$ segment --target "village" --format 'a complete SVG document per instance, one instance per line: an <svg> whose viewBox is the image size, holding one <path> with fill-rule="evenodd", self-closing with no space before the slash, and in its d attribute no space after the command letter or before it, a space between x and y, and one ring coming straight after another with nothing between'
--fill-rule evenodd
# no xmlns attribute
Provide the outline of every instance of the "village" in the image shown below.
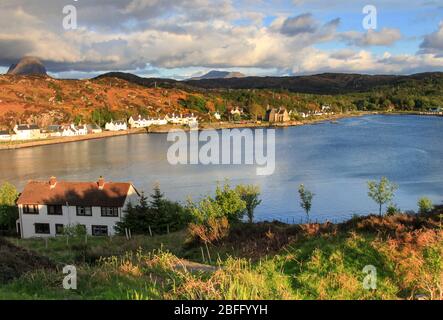
<svg viewBox="0 0 443 320"><path fill-rule="evenodd" d="M198 125L197 117L192 114L183 116L174 114L171 116L167 115L163 118L143 118L140 114L137 118L130 117L129 120L112 120L104 125L104 129L96 124L74 124L74 123L62 125L50 125L45 128L41 128L36 124L16 124L13 129L12 133L8 130L0 130L0 142L26 141L53 138L83 136L97 134L107 131L112 132L127 131L130 129L148 128L152 126L161 126L169 124L193 127Z"/></svg>
<svg viewBox="0 0 443 320"><path fill-rule="evenodd" d="M124 132L133 129L138 129L149 128L155 126L164 126L168 125L189 127L190 128L197 128L199 123L199 117L192 113L187 115L179 114L175 114L154 118L138 116L132 116L128 119L112 120L106 123L103 128L95 123L85 124L80 123L54 124L47 126L43 128L36 124L16 124L11 131L6 129L0 129L0 143L42 140L53 138L58 138L84 136L101 134L105 131L110 132ZM334 115L330 106L322 106L320 111L299 112L292 110L288 111L285 107L275 108L268 107L265 116L256 118L254 122L259 123L265 122L270 124L283 123L287 123L296 118L306 119L312 117L328 115ZM246 115L243 108L235 107L227 111L227 114L223 117L221 113L217 112L210 114L210 118L214 119L222 125L225 119L230 123L243 124L247 125L250 122L242 120Z"/></svg>

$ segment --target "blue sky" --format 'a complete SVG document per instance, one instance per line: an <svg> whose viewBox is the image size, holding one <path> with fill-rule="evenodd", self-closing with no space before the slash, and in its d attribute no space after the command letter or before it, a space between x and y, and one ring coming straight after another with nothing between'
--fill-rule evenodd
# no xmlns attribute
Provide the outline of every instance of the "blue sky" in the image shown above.
<svg viewBox="0 0 443 320"><path fill-rule="evenodd" d="M443 0L377 0L370 2L366 0L277 0L271 1L253 0L72 0L2 0L0 4L0 72L5 72L10 64L27 55L40 57L52 76L64 78L86 78L110 71L123 71L149 77L166 77L182 79L202 74L212 69L244 72L248 75L296 75L329 72L343 72L377 74L406 74L429 71L443 71ZM370 3L377 9L377 29L365 30L362 23L365 16L361 10ZM66 5L73 5L77 16L77 28L69 30L62 27L67 15L62 12Z"/></svg>

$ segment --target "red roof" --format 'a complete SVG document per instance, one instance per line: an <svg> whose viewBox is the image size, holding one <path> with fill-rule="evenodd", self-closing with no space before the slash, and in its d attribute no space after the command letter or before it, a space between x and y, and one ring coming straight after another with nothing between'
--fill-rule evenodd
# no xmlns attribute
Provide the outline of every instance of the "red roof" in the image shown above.
<svg viewBox="0 0 443 320"><path fill-rule="evenodd" d="M130 188L133 185L130 183L123 183L105 182L104 186L101 190L97 182L76 182L58 181L52 189L49 181L29 181L25 187L17 202L20 205L28 204L43 205L61 205L80 206L109 207L123 207Z"/></svg>

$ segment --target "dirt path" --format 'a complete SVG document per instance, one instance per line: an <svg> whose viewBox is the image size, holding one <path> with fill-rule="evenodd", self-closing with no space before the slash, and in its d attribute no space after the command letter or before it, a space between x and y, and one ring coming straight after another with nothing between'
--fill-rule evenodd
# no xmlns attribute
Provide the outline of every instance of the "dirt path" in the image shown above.
<svg viewBox="0 0 443 320"><path fill-rule="evenodd" d="M206 272L211 273L216 271L220 269L220 267L217 267L198 263L187 260L180 259L180 260L175 267L177 269L188 270L186 271L193 272Z"/></svg>

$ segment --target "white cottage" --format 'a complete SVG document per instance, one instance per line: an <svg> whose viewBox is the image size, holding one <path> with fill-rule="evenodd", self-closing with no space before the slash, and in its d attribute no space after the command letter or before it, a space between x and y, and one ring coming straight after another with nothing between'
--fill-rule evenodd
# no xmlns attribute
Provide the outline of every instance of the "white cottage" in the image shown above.
<svg viewBox="0 0 443 320"><path fill-rule="evenodd" d="M131 116L128 122L131 128L146 128L152 125L154 121L150 119L146 119L141 117L141 115L140 114L136 120L132 117Z"/></svg>
<svg viewBox="0 0 443 320"><path fill-rule="evenodd" d="M74 126L74 127L76 130L77 131L77 135L87 135L88 133L88 129L86 125L81 125L81 124L78 126Z"/></svg>
<svg viewBox="0 0 443 320"><path fill-rule="evenodd" d="M43 237L51 237L63 234L64 227L78 224L83 225L89 235L102 236L115 234L114 225L121 220L124 214L124 210L130 202L136 204L139 200L140 195L134 186L128 182L106 182L102 177L96 182L78 182L58 181L54 176L47 181L29 181L17 201L19 212L18 229L22 238Z"/></svg>
<svg viewBox="0 0 443 320"><path fill-rule="evenodd" d="M124 121L117 121L115 122L111 120L111 122L105 124L105 130L110 131L124 131L128 130L128 127L126 122Z"/></svg>
<svg viewBox="0 0 443 320"><path fill-rule="evenodd" d="M0 130L0 141L9 141L13 138L12 137L9 132L10 131L4 130L5 131L1 130Z"/></svg>
<svg viewBox="0 0 443 320"><path fill-rule="evenodd" d="M14 125L16 126L12 129L16 135L16 140L25 140L40 139L41 137L41 132L40 128L36 125L29 125L25 124L27 125Z"/></svg>
<svg viewBox="0 0 443 320"><path fill-rule="evenodd" d="M77 136L78 134L78 133L74 125L66 125L61 127L61 136L64 137L68 137Z"/></svg>

